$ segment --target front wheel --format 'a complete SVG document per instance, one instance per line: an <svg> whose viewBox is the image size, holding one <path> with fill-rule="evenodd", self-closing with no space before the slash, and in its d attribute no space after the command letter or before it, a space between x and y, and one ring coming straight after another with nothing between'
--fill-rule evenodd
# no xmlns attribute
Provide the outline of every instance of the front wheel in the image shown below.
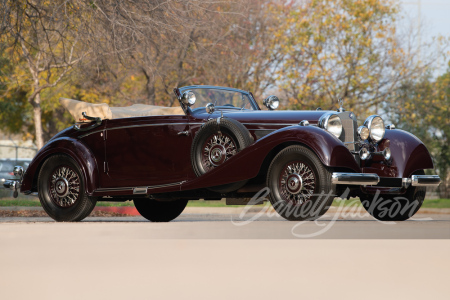
<svg viewBox="0 0 450 300"><path fill-rule="evenodd" d="M412 217L421 207L425 198L426 192L426 187L411 186L407 188L405 195L399 195L379 194L378 196L365 194L360 197L363 206L369 214L378 220L383 221L404 221ZM424 175L423 171L418 172L414 174L418 175Z"/></svg>
<svg viewBox="0 0 450 300"><path fill-rule="evenodd" d="M180 199L172 201L160 201L148 199L133 199L134 203L137 210L143 217L150 221L155 222L168 222L178 217L182 213L186 206L189 200Z"/></svg>
<svg viewBox="0 0 450 300"><path fill-rule="evenodd" d="M333 201L334 195L331 184L331 173L326 166L323 165L314 152L305 147L296 145L285 148L274 158L269 168L267 179L267 185L270 189L269 199L276 211L285 219L294 221L311 220L317 219L327 211Z"/></svg>

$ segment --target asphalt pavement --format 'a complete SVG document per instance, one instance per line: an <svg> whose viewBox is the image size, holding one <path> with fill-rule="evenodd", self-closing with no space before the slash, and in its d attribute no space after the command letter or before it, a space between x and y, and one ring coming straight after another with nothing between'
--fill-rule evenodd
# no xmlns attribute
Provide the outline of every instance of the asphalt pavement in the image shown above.
<svg viewBox="0 0 450 300"><path fill-rule="evenodd" d="M316 222L287 222L269 211L262 215L255 211L244 213L238 209L215 209L189 208L177 220L167 223L151 223L140 217L111 217L89 218L77 223L57 223L48 218L0 218L0 299L208 299L371 299L449 299L448 279L450 275L450 214L419 214L412 220L394 224L381 223L366 215L337 214L332 210Z"/></svg>
<svg viewBox="0 0 450 300"><path fill-rule="evenodd" d="M328 213L316 221L287 221L282 218L271 209L260 208L247 211L243 208L204 208L188 207L182 215L170 223L152 223L139 216L127 217L89 217L78 223L57 223L47 217L23 218L19 217L9 218L0 218L0 231L10 232L11 230L38 231L57 230L61 226L75 234L83 234L86 228L92 233L109 232L118 235L131 236L150 239L302 239L307 238L330 239L450 239L450 214L443 214L438 210L433 213L419 213L409 220L401 222L381 222L374 219L364 211L340 211L335 208L331 208Z"/></svg>

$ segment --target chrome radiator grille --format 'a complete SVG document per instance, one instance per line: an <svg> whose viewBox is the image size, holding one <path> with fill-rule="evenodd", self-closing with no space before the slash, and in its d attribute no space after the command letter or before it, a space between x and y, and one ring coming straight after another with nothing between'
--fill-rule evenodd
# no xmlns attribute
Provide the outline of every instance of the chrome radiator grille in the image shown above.
<svg viewBox="0 0 450 300"><path fill-rule="evenodd" d="M356 151L360 149L355 149L356 132L357 125L356 118L354 114L350 112L343 112L338 114L342 122L343 130L340 139L346 146L350 151Z"/></svg>

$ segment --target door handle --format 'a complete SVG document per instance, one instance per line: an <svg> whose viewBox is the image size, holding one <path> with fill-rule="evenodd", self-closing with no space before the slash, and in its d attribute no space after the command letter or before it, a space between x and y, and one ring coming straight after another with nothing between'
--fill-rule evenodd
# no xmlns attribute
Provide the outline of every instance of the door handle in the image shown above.
<svg viewBox="0 0 450 300"><path fill-rule="evenodd" d="M180 131L182 132L178 132L177 135L184 135L188 136L189 135L189 131Z"/></svg>

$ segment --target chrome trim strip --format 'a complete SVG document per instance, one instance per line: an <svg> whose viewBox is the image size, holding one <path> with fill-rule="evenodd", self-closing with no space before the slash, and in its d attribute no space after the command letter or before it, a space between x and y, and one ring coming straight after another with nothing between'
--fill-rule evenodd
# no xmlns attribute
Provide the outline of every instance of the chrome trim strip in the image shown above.
<svg viewBox="0 0 450 300"><path fill-rule="evenodd" d="M159 124L154 124L136 125L130 125L115 127L110 128L106 128L106 130L115 130L128 128L145 127L159 126L170 125L189 125L189 123L157 123Z"/></svg>
<svg viewBox="0 0 450 300"><path fill-rule="evenodd" d="M293 126L298 126L300 125L296 123L290 124L272 123L242 123L243 125L247 125L264 126L271 126L269 125L278 126L286 126L284 127ZM311 124L311 123L307 126L313 126L318 127L318 124ZM248 129L251 130L268 130L266 129ZM277 129L273 129L273 130L277 130L282 128L278 128Z"/></svg>
<svg viewBox="0 0 450 300"><path fill-rule="evenodd" d="M150 186L146 187L128 187L108 188L100 188L95 190L95 192L100 192L119 191L133 191L133 194L136 194L135 191L139 192L143 190L144 188L146 189L145 193L147 193L147 190L160 188L173 186L180 185L186 181L180 181L182 182L171 183L159 185Z"/></svg>
<svg viewBox="0 0 450 300"><path fill-rule="evenodd" d="M369 173L346 173L334 172L332 175L332 184L336 184L357 185L376 185L380 182L380 178L377 174Z"/></svg>
<svg viewBox="0 0 450 300"><path fill-rule="evenodd" d="M186 181L182 181L180 182L172 183L159 185L151 186L148 187L148 189L155 189L160 188L173 186L180 185Z"/></svg>
<svg viewBox="0 0 450 300"><path fill-rule="evenodd" d="M80 139L95 133L103 132L105 129L101 129L103 130L98 130L90 132L86 134L82 135L78 137Z"/></svg>
<svg viewBox="0 0 450 300"><path fill-rule="evenodd" d="M86 134L80 136L77 138L83 138L89 135L96 133L101 132L105 130L112 130L129 128L142 127L160 126L167 125L201 125L204 123L156 123L154 124L134 125L130 125L122 126L118 127L106 128L99 130L90 132Z"/></svg>
<svg viewBox="0 0 450 300"><path fill-rule="evenodd" d="M439 186L439 185L441 182L441 180L439 176L437 175L412 175L411 180L411 185L414 186Z"/></svg>
<svg viewBox="0 0 450 300"><path fill-rule="evenodd" d="M273 123L241 123L244 125L253 125L258 126L262 125L264 126L268 125L279 126L293 126L298 124L289 124Z"/></svg>
<svg viewBox="0 0 450 300"><path fill-rule="evenodd" d="M123 191L132 190L135 188L131 187L121 187L117 188L100 188L95 190L95 192L100 192L117 191Z"/></svg>

